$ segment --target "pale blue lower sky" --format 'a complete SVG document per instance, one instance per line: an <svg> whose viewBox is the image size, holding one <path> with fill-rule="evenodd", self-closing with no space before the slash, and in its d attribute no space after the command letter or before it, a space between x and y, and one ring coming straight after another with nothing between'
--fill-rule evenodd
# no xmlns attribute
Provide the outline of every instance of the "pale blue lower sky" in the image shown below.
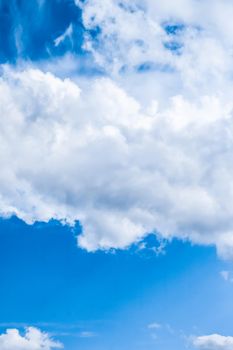
<svg viewBox="0 0 233 350"><path fill-rule="evenodd" d="M214 248L192 246L188 243L174 241L167 246L163 255L157 256L148 249L138 252L135 247L129 250L112 253L88 253L76 247L75 233L67 227L63 227L56 222L28 226L15 218L0 221L0 269L1 277L0 300L0 313L1 333L7 328L16 327L22 329L24 325L33 325L51 333L58 339L62 341L68 350L81 349L85 350L146 349L181 350L189 346L189 336L215 333L230 334L233 320L233 284L224 280L219 273L223 270L231 270L232 264L218 260ZM153 239L149 238L150 245Z"/></svg>

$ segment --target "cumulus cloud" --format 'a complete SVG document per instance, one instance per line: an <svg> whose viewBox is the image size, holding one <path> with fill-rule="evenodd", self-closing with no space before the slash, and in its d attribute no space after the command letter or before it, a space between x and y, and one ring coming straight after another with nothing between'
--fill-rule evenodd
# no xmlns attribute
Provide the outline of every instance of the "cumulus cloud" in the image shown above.
<svg viewBox="0 0 233 350"><path fill-rule="evenodd" d="M176 237L200 244L216 245L219 255L233 258L233 173L232 160L233 138L232 65L231 54L233 29L226 19L233 14L233 6L230 2L182 0L159 2L147 0L138 2L102 1L89 0L83 2L75 1L83 10L83 24L86 29L84 47L91 52L97 65L105 69L105 77L62 79L35 68L14 69L4 66L0 81L0 113L1 117L0 134L0 211L2 216L15 214L29 223L39 220L45 221L54 218L72 223L79 219L83 227L83 232L78 239L78 245L90 251L98 249L123 248L142 239L147 233L156 232L166 239ZM203 19L208 9L208 16ZM224 37L223 27L227 32Z"/></svg>
<svg viewBox="0 0 233 350"><path fill-rule="evenodd" d="M83 226L83 233L79 238L79 244L89 250L114 248L123 248L140 239L147 233L157 231L166 239L174 236L206 244L216 244L221 254L231 255L233 246L232 223L232 166L230 161L232 149L232 102L225 104L222 96L203 96L196 103L179 96L172 98L165 109L152 108L145 111L138 102L110 79L105 78L97 79L81 90L77 84L67 79L63 80L37 70L32 69L19 72L7 68L0 81L1 100L0 111L2 121L0 129L1 141L0 207L2 215L16 214L29 223L37 220L64 219L71 223L79 218Z"/></svg>
<svg viewBox="0 0 233 350"><path fill-rule="evenodd" d="M228 336L224 336L217 334L213 334L211 335L195 337L193 341L193 345L197 348L201 350L231 350L233 347L233 337Z"/></svg>
<svg viewBox="0 0 233 350"><path fill-rule="evenodd" d="M63 348L62 344L54 341L49 337L47 333L43 333L38 328L30 327L26 329L25 335L21 335L17 329L8 329L5 334L0 334L0 349L3 350L46 350L59 349Z"/></svg>

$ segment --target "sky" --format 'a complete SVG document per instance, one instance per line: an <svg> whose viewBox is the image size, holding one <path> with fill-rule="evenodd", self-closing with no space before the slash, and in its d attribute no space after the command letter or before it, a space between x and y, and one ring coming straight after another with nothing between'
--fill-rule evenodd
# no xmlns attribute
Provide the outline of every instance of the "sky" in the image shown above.
<svg viewBox="0 0 233 350"><path fill-rule="evenodd" d="M110 350L126 349L151 350L232 350L233 346L233 164L232 160L233 140L233 59L233 3L229 0L123 0L0 0L0 277L0 350Z"/></svg>

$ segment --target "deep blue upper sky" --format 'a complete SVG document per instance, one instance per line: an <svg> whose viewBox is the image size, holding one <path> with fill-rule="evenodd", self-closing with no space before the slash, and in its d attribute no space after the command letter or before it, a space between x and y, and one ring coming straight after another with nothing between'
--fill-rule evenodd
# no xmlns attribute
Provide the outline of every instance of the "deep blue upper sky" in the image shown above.
<svg viewBox="0 0 233 350"><path fill-rule="evenodd" d="M82 41L82 24L80 18L80 11L72 0L54 0L46 1L40 6L39 1L35 0L0 0L0 63L13 62L20 58L23 59L37 60L47 58L51 56L58 56L62 55L67 51L71 49L71 43L67 40L56 48L53 41L64 32L71 22L74 26L77 40L72 45L72 51L77 53L80 49L80 45Z"/></svg>

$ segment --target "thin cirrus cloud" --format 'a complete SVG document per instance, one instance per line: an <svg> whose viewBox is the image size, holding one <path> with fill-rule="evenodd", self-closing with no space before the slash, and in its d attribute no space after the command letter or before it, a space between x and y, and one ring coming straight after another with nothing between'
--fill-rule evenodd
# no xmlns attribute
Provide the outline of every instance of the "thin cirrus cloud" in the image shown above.
<svg viewBox="0 0 233 350"><path fill-rule="evenodd" d="M81 8L84 29L83 50L90 53L94 64L104 70L104 76L95 78L74 76L64 80L51 73L46 73L34 66L25 68L4 66L0 82L1 99L0 112L2 119L0 130L1 141L0 210L3 216L15 214L29 223L38 220L46 221L54 218L72 223L79 219L84 230L78 239L78 244L89 251L100 249L123 248L141 240L147 233L155 232L166 239L176 238L187 239L197 244L215 245L220 255L226 258L233 258L233 203L232 170L233 122L231 46L233 29L229 19L233 13L233 5L226 1L203 1L181 0L173 2L136 1L132 2L104 1L89 0L75 3ZM69 31L69 39L76 42L75 32ZM209 15L204 21L201 14L207 10Z"/></svg>
<svg viewBox="0 0 233 350"><path fill-rule="evenodd" d="M27 327L24 335L21 335L17 329L8 329L5 333L0 335L0 346L1 350L46 350L59 349L64 348L62 344L51 339L47 333L42 332L38 329L33 327Z"/></svg>

